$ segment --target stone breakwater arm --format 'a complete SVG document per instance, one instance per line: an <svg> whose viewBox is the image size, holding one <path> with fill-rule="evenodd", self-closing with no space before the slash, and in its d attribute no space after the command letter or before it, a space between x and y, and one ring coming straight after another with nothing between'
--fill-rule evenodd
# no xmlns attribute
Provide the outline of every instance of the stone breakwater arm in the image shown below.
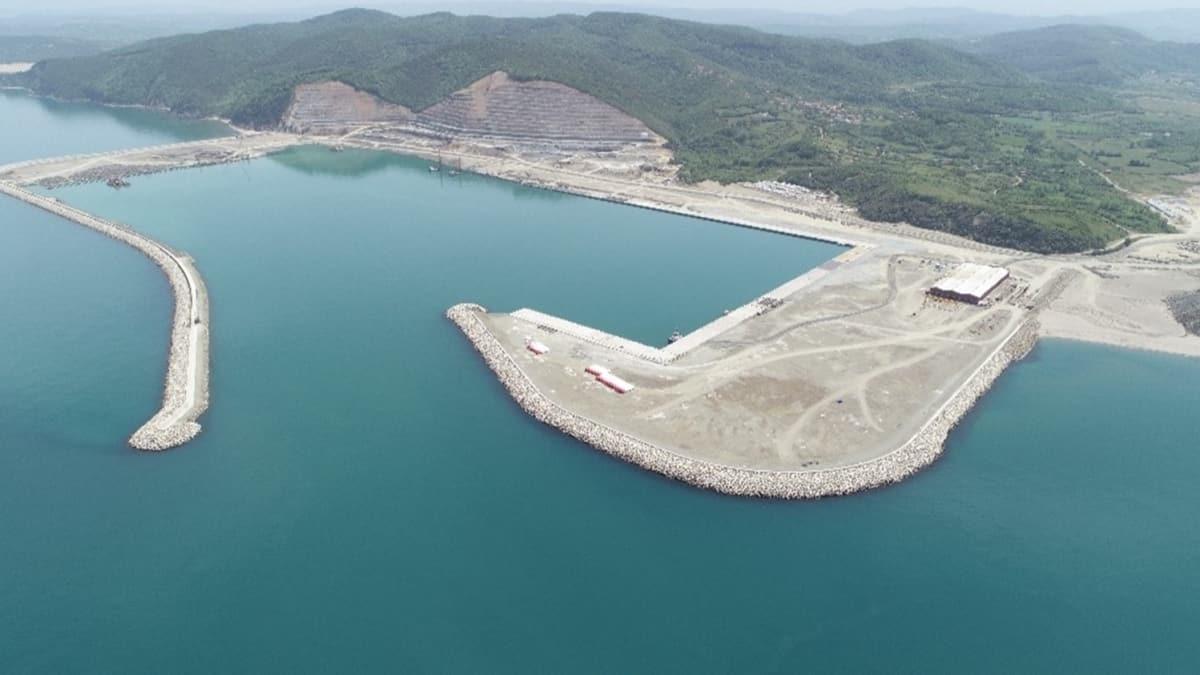
<svg viewBox="0 0 1200 675"><path fill-rule="evenodd" d="M992 352L913 437L893 451L871 460L836 468L792 471L752 469L725 465L684 456L565 409L550 400L533 383L479 317L487 311L477 304L459 304L449 309L446 316L460 328L517 403L534 418L604 452L641 467L701 488L733 495L788 499L811 498L849 494L900 481L936 461L950 432L1010 364L1026 356L1037 341L1037 321L1027 320Z"/></svg>
<svg viewBox="0 0 1200 675"><path fill-rule="evenodd" d="M92 229L131 246L150 258L166 275L175 299L168 363L161 409L128 440L135 449L157 451L179 446L195 437L202 428L196 421L208 406L208 306L207 293L201 277L189 258L148 237L116 223L99 218L51 198L42 196L5 182L0 182L0 192Z"/></svg>
<svg viewBox="0 0 1200 675"><path fill-rule="evenodd" d="M0 166L0 180L20 186L38 185L49 188L162 172L180 169L249 160L299 145L303 140L295 135L276 132L251 132L210 139L89 154L34 159Z"/></svg>

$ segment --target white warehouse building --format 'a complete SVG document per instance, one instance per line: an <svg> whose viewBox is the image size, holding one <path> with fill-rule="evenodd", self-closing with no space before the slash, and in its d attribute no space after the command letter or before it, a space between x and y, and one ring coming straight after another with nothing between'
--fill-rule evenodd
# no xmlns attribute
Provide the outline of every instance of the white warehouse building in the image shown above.
<svg viewBox="0 0 1200 675"><path fill-rule="evenodd" d="M962 263L951 274L941 279L928 290L930 294L937 296L975 304L979 304L998 286L1009 277L1009 270L1002 268L970 263Z"/></svg>

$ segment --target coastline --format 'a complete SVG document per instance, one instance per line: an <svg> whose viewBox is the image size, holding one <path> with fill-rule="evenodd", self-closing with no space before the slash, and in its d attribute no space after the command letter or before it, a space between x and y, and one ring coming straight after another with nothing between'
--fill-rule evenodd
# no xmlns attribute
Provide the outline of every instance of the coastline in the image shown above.
<svg viewBox="0 0 1200 675"><path fill-rule="evenodd" d="M695 459L658 446L568 410L553 402L536 387L478 316L487 310L477 304L464 303L450 307L445 316L456 324L518 405L535 419L616 458L693 486L735 496L786 499L806 499L850 494L901 481L934 462L942 453L949 433L1011 364L1025 357L1037 342L1038 324L1033 318L1026 321L1004 340L905 444L877 458L849 465L806 471L778 471L743 468Z"/></svg>
<svg viewBox="0 0 1200 675"><path fill-rule="evenodd" d="M156 262L168 277L177 303L162 409L129 439L134 448L158 451L183 444L200 433L196 419L207 409L208 384L207 298L203 283L190 260L147 237L18 187L28 183L51 184L96 181L106 171L132 175L244 160L301 145L332 145L336 139L272 132L256 132L234 136L117 151L31 160L0 167L9 182L4 192L132 245ZM615 456L680 480L726 493L791 498L845 494L900 480L936 460L948 432L1008 365L1025 354L1039 335L1200 356L1200 342L1186 338L1174 347L1159 340L1152 346L1120 341L1121 335L1066 335L1053 310L1043 321L1025 321L961 386L975 385L983 372L986 383L961 404L964 389L956 390L909 442L874 459L858 464L803 471L740 468L686 457L581 417L602 430L564 431ZM451 154L468 160L463 169L503 180L578 196L852 247L838 259L881 247L960 260L964 254L1001 264L1050 265L1047 270L1029 275L1036 278L1080 265L1081 261L1037 256L990 247L965 250L953 241L914 239L904 230L893 231L830 220L790 209L775 199L745 193L737 186L709 187L651 183L611 176L582 176L550 166L460 150ZM715 320L678 344L660 349L645 348L654 361L670 360L705 340L758 310L750 305ZM536 410L521 405L535 417L558 428L576 427L564 408L552 415L542 410L551 403L543 401ZM379 145L363 148L424 158L430 149ZM1035 333L1024 349L1008 350L1016 334ZM1002 352L1008 355L990 376L984 371ZM808 281L827 272L824 268L807 273ZM485 357L495 372L502 361ZM501 381L520 381L510 373ZM506 383L511 395L522 398Z"/></svg>
<svg viewBox="0 0 1200 675"><path fill-rule="evenodd" d="M1042 338L1050 340L1059 340L1111 347L1122 349L1193 358L1200 358L1200 338L1187 334L1171 337L1143 337L1136 340L1115 332L1092 328L1073 330L1064 327L1043 325L1040 332Z"/></svg>
<svg viewBox="0 0 1200 675"><path fill-rule="evenodd" d="M499 158L460 149L444 152L445 156L467 160L464 169L486 176L531 187L723 224L846 246L852 249L875 246L879 241L903 241L932 250L990 258L996 264L1011 266L1026 262L1047 262L1065 270L1094 261L1084 254L1073 256L1045 256L958 239L933 231L912 232L913 227L901 224L890 230L828 220L802 213L793 213L801 223L784 225L766 222L770 217L755 211L742 218L719 210L710 204L675 204L653 196L635 196L629 193L637 187L705 198L723 198L723 194L698 186L638 185L634 182L610 176L577 177L571 172L522 162L519 170ZM1136 334L1094 326L1068 328L1061 319L1066 313L1052 306L1041 310L1049 315L1044 323L1039 322L1040 335L1048 338L1065 339L1200 358L1200 338L1186 335L1180 326L1178 336ZM434 149L408 145L382 145L351 139L344 145L365 150L387 152L433 161L438 157ZM787 210L785 205L764 197L756 198L738 194L735 199L770 211ZM1200 187L1188 193L1200 210ZM1169 235L1146 235L1146 240L1183 235L1187 231ZM331 145L336 139L311 138L313 142ZM535 175L532 171L554 174L554 180ZM608 190L598 188L596 182L611 184ZM1165 327L1176 328L1172 320L1165 323ZM880 228L889 224L876 223Z"/></svg>
<svg viewBox="0 0 1200 675"><path fill-rule="evenodd" d="M162 407L128 439L129 445L137 450L162 451L184 444L197 436L202 429L197 420L207 409L209 392L209 308L206 288L191 259L136 231L86 213L52 198L41 196L0 180L0 192L122 242L139 251L157 265L166 277L175 301Z"/></svg>

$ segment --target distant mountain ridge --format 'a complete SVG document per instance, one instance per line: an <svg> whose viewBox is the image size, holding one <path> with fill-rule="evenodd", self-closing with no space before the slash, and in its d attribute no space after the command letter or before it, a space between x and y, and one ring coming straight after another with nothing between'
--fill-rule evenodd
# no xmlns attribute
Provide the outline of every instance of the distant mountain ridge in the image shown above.
<svg viewBox="0 0 1200 675"><path fill-rule="evenodd" d="M1200 43L1200 9L1184 9L1131 12L1102 15L1056 15L1042 16L1016 15L959 8L911 8L892 10L859 10L840 15L816 14L781 14L768 19L750 18L740 22L783 34L836 38L858 43L905 38L915 38L952 41L971 40L998 34L1031 30L1062 25L1110 27L1136 31L1155 40Z"/></svg>
<svg viewBox="0 0 1200 675"><path fill-rule="evenodd" d="M1014 74L985 60L930 43L906 41L865 46L774 36L745 28L684 22L643 15L601 13L540 19L503 19L442 13L404 18L372 10L350 9L296 23L271 24L150 40L88 58L56 60L39 64L26 78L33 89L53 95L112 103L161 105L185 114L225 116L244 124L269 125L279 120L297 83L336 79L411 109L423 108L494 71L503 70L516 78L559 81L620 107L667 136L677 135L688 123L690 109L703 102L735 106L782 88L794 93L867 101L888 87L929 80L1012 81Z"/></svg>
<svg viewBox="0 0 1200 675"><path fill-rule="evenodd" d="M1111 85L1152 72L1193 74L1200 75L1200 44L1186 44L1154 41L1132 30L1107 26L1060 25L1028 31L998 34L967 43L963 48L972 53L1010 65L1032 75L1054 81Z"/></svg>
<svg viewBox="0 0 1200 675"><path fill-rule="evenodd" d="M35 35L0 35L0 63L11 62L34 62L47 59L90 55L100 53L107 45L81 39Z"/></svg>
<svg viewBox="0 0 1200 675"><path fill-rule="evenodd" d="M1067 24L1112 26L1135 30L1155 40L1200 43L1200 9L1149 10L1100 15L1027 16L954 8L911 8L887 10L859 10L836 14L737 7L704 9L604 3L555 2L547 0L520 0L502 3L484 0L425 0L393 6L375 5L379 9L410 17L447 10L460 15L488 15L506 17L542 18L562 14L586 15L595 12L644 13L662 17L714 24L743 25L778 34L837 39L862 44L900 39L969 40L996 34ZM251 24L299 20L313 14L313 6L299 6L259 12L229 8L223 12L178 10L138 11L105 8L83 13L39 13L30 8L10 17L0 18L0 35L69 38L102 44L109 48L155 37L228 28Z"/></svg>

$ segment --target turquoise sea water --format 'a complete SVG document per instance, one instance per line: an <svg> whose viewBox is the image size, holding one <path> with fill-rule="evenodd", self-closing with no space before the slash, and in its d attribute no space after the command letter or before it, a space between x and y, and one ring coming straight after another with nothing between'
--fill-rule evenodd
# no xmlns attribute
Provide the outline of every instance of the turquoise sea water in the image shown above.
<svg viewBox="0 0 1200 675"><path fill-rule="evenodd" d="M302 150L257 162L137 178L128 191L88 185L55 193L71 203L123 220L195 255L213 299L213 405L194 444L158 456L133 453L123 441L158 406L171 300L159 271L134 251L8 199L0 205L0 672L512 672L1188 672L1200 658L1193 632L1200 618L1200 527L1195 521L1200 361L1050 340L1008 373L952 438L944 460L902 485L852 497L796 504L719 497L667 481L593 452L524 417L441 313L452 302L474 299L502 311L526 304L652 342L689 327L838 252L831 247L481 180L430 176L420 162L379 155ZM95 129L74 119L57 125L57 143L86 145Z"/></svg>
<svg viewBox="0 0 1200 675"><path fill-rule="evenodd" d="M137 108L108 108L32 97L20 91L0 89L0 164L31 159L97 152L230 135L229 127L219 122L208 120L179 120L156 111Z"/></svg>

